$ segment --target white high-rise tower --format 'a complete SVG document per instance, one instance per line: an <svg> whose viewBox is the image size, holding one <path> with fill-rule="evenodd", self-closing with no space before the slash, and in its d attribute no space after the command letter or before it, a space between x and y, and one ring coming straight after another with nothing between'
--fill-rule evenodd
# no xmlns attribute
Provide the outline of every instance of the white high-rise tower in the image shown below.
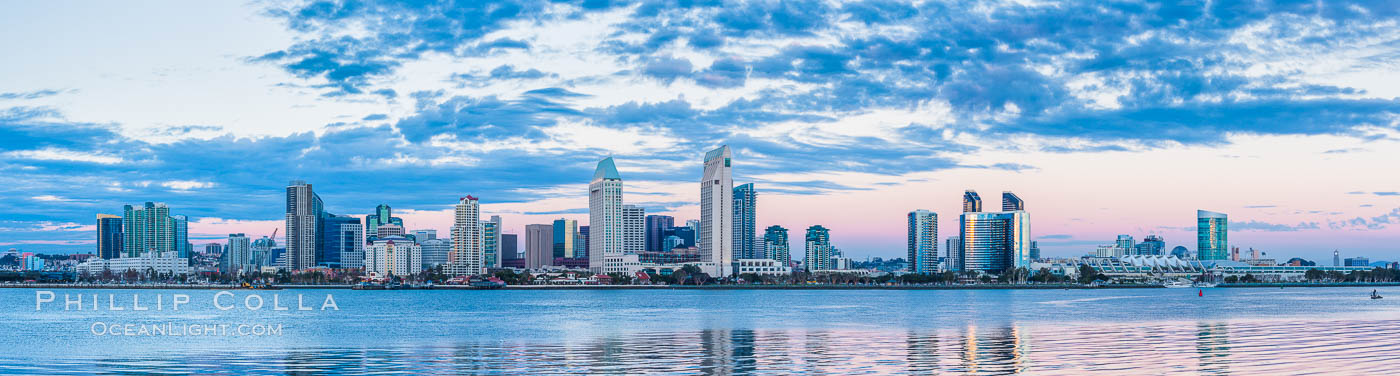
<svg viewBox="0 0 1400 376"><path fill-rule="evenodd" d="M704 172L701 182L701 227L698 243L702 261L716 263L715 277L723 278L731 274L730 265L733 260L733 184L731 166L731 151L726 145L708 152L704 160Z"/></svg>
<svg viewBox="0 0 1400 376"><path fill-rule="evenodd" d="M603 273L626 272L622 260L624 253L623 199L623 183L611 157L607 157L599 162L589 186L589 249L588 254L590 271L596 274Z"/></svg>
<svg viewBox="0 0 1400 376"><path fill-rule="evenodd" d="M474 275L484 273L483 258L484 249L483 244L483 226L480 220L479 203L476 197L469 195L461 198L455 208L454 225L451 229L451 237L452 241L451 250L448 254L448 268L450 273L454 275Z"/></svg>

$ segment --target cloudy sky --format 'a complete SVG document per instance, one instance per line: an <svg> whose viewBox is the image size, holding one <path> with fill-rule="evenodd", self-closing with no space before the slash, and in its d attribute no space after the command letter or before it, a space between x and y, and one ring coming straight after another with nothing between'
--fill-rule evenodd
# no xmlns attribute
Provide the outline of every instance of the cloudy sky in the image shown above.
<svg viewBox="0 0 1400 376"><path fill-rule="evenodd" d="M852 257L903 255L906 212L926 208L940 213L940 238L956 233L961 191L975 188L995 207L1005 189L1024 198L1046 256L1079 256L1121 234L1161 234L1170 246L1194 247L1195 209L1227 212L1232 220L1231 246L1260 248L1271 256L1329 259L1333 249L1378 260L1400 256L1400 38L1400 5L1392 1L1207 2L877 1L521 1L326 2L5 2L0 14L0 212L0 247L49 252L92 252L96 213L120 214L121 205L158 200L193 218L191 236L198 245L238 231L262 236L281 226L283 187L292 179L307 179L334 213L362 215L387 202L413 227L448 231L451 205L464 193L481 197L485 213L504 216L508 233L559 217L586 220L586 186L597 159L614 155L626 185L625 201L680 220L697 218L703 152L725 143L733 148L735 183L757 183L760 226L781 225L798 233L814 223L831 228L833 242Z"/></svg>

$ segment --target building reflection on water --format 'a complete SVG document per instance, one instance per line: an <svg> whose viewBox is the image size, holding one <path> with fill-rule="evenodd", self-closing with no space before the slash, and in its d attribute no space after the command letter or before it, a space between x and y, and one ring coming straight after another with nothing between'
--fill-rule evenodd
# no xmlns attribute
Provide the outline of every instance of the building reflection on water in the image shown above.
<svg viewBox="0 0 1400 376"><path fill-rule="evenodd" d="M672 373L719 375L973 374L994 375L1024 373L1043 374L1280 374L1303 369L1323 369L1349 374L1378 374L1389 362L1362 362L1363 357L1400 359L1400 341L1378 340L1400 336L1399 324L1379 329L1373 323L1342 323L1316 330L1313 323L1180 323L1065 326L1043 325L970 326L960 329L913 329L902 331L721 329L570 338L562 341L545 338L452 343L430 346L389 346L371 349L357 348L261 349L250 351L186 351L145 358L76 358L40 364L0 364L0 373L36 374L65 369L90 369L99 374L159 373L240 374L423 374L427 373L510 374L615 374ZM1298 333L1323 330L1324 345L1297 341Z"/></svg>

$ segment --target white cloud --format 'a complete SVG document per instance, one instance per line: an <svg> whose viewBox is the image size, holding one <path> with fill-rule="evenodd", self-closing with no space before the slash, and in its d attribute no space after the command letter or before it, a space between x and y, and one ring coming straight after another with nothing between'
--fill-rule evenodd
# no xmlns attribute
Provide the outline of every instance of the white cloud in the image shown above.
<svg viewBox="0 0 1400 376"><path fill-rule="evenodd" d="M105 164L115 164L123 162L123 159L119 157L88 153L58 148L43 148L45 149L14 151L3 153L6 158L36 160L81 162Z"/></svg>
<svg viewBox="0 0 1400 376"><path fill-rule="evenodd" d="M173 181L169 181L159 184L162 186L173 190L182 191L186 191L196 189L201 189L212 188L215 184L211 182L206 182L187 180L177 180Z"/></svg>

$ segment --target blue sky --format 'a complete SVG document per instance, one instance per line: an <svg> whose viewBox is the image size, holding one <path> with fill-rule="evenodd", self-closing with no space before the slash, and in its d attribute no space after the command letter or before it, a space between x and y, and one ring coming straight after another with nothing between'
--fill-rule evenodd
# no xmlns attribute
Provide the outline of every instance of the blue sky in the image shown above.
<svg viewBox="0 0 1400 376"><path fill-rule="evenodd" d="M1194 209L1228 212L1235 224L1232 244L1282 255L1327 258L1333 249L1379 259L1400 251L1400 179L1384 167L1398 161L1400 6L1393 2L1040 2L613 1L399 2L348 1L213 3L141 2L10 3L0 6L0 75L0 211L0 247L47 251L90 251L94 214L119 212L122 204L161 200L194 219L196 244L232 232L268 233L280 225L282 188L289 179L310 180L334 213L363 214L382 202L404 211L412 227L447 229L449 207L464 193L481 196L487 213L506 216L508 232L563 216L584 220L587 181L598 158L614 155L627 185L626 201L683 219L696 217L702 152L725 143L735 149L736 180L758 184L761 226L779 224L794 230L820 223L832 229L833 241L850 255L902 256L905 212L925 208L941 213L940 237L954 233L961 190L1015 191L1029 203L1034 231L1049 255L1080 255L1122 234L1165 236L1169 245L1193 246Z"/></svg>

